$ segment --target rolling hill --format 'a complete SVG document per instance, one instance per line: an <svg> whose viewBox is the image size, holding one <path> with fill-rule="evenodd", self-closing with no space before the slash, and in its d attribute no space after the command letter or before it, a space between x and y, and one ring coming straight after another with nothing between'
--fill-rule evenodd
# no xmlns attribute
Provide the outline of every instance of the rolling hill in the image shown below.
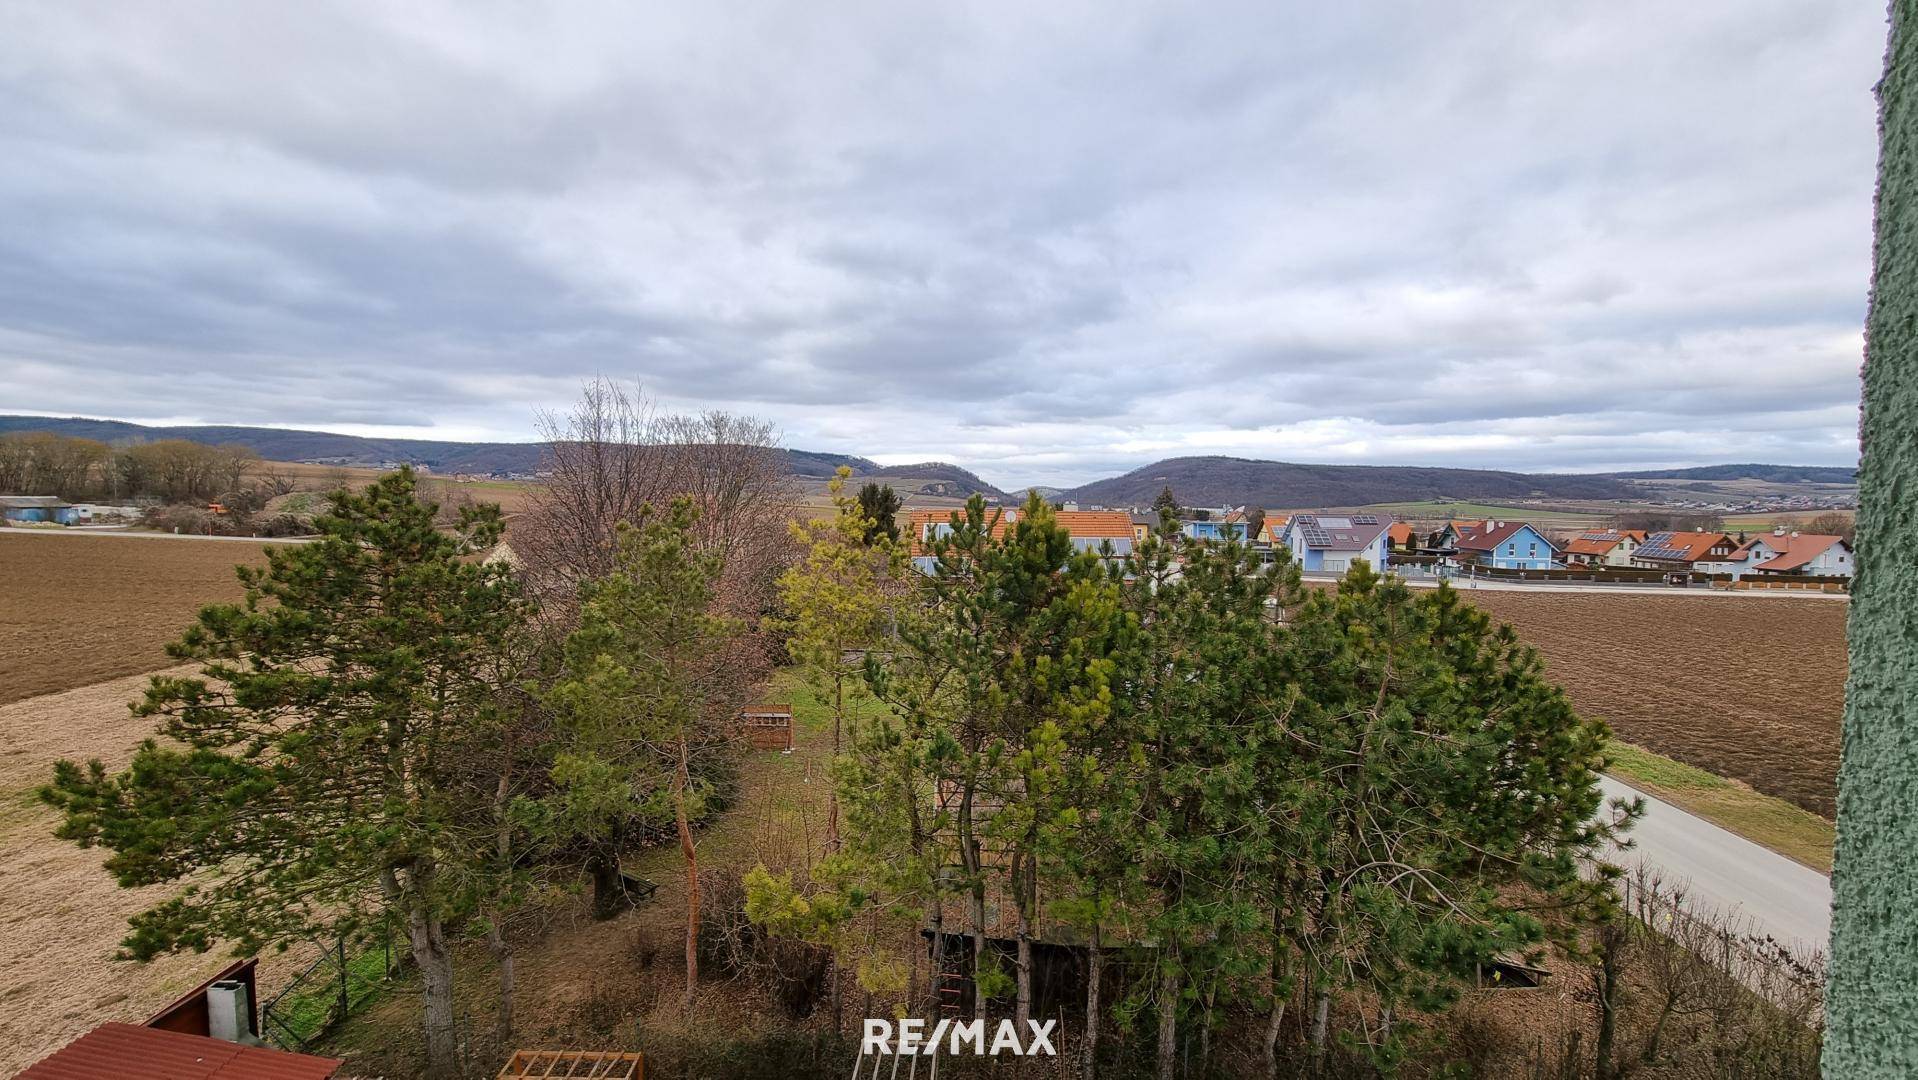
<svg viewBox="0 0 1918 1080"><path fill-rule="evenodd" d="M1633 498L1639 491L1623 480L1606 475L1532 474L1486 470L1396 466L1312 465L1216 456L1172 458L1067 491L1064 497L1080 502L1119 506L1148 506L1167 485L1182 504L1190 506L1253 505L1288 508L1361 506L1370 504L1429 500L1542 499L1604 500Z"/></svg>
<svg viewBox="0 0 1918 1080"><path fill-rule="evenodd" d="M1071 489L1041 488L1046 496L1108 506L1149 506L1163 487L1171 486L1180 502L1188 506L1253 505L1284 508L1343 507L1422 501L1656 501L1683 488L1705 490L1720 484L1826 485L1855 483L1855 468L1742 464L1603 474L1533 474L1494 470L1404 466L1315 465L1218 456L1195 456L1169 459ZM117 443L174 438L243 445L274 461L314 461L361 466L403 461L426 465L439 472L529 474L539 470L542 444L374 438L316 431L240 426L155 427L114 420L0 415L0 433L40 431ZM962 466L944 462L886 466L856 455L784 449L792 474L808 480L826 480L843 464L858 478L892 482L904 492L956 497L979 493L998 498L1018 498L1026 488L998 489Z"/></svg>
<svg viewBox="0 0 1918 1080"><path fill-rule="evenodd" d="M316 431L240 426L149 426L116 420L0 415L0 433L40 431L116 444L178 438L208 444L239 444L275 461L313 461L352 466L375 466L392 461L425 465L438 472L532 474L540 468L542 443L469 442L367 437ZM828 479L842 465L850 467L856 477L915 481L915 488L937 494L964 496L976 492L998 497L1004 494L970 471L950 463L932 462L900 466L881 466L864 457L815 451L784 449L792 474L807 479Z"/></svg>
<svg viewBox="0 0 1918 1080"><path fill-rule="evenodd" d="M314 461L353 466L376 466L390 461L425 465L440 473L533 473L539 469L543 443L468 442L366 437L315 431L239 426L146 426L123 421L7 415L0 417L0 434L42 430L65 436L95 439L109 444L179 439L211 444L239 444L275 461ZM808 478L829 478L841 464L851 466L856 474L866 475L880 467L861 457L800 450L785 450L793 474Z"/></svg>
<svg viewBox="0 0 1918 1080"><path fill-rule="evenodd" d="M1757 480L1772 483L1808 483L1853 484L1857 482L1857 470L1851 467L1801 466L1746 463L1673 469L1614 473L1609 475L1628 480L1688 480L1713 481Z"/></svg>

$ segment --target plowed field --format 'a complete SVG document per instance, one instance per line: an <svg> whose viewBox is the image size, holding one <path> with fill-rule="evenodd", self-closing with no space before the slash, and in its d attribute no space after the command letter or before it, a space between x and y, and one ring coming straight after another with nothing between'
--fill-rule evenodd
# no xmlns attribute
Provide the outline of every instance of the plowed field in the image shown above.
<svg viewBox="0 0 1918 1080"><path fill-rule="evenodd" d="M204 604L237 599L243 594L233 570L238 562L265 562L259 542L153 537L52 535L31 529L0 529L0 704L167 666L164 644L176 638Z"/></svg>
<svg viewBox="0 0 1918 1080"><path fill-rule="evenodd" d="M1788 800L1823 816L1834 817L1840 724L1847 667L1845 621L1849 604L1825 600L1766 597L1673 597L1466 590L1464 597L1513 627L1545 657L1551 677L1566 687L1581 711L1604 718L1623 739Z"/></svg>

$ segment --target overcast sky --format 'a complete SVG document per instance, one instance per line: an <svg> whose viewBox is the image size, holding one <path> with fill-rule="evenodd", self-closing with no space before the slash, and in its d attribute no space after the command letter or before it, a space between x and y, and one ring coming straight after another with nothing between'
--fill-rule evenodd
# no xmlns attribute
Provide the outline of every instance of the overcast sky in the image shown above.
<svg viewBox="0 0 1918 1080"><path fill-rule="evenodd" d="M593 374L639 380L669 405L726 407L775 419L791 447L860 453L888 463L951 459L1000 484L1078 482L1177 454L1574 470L1729 461L1853 464L1870 237L1882 4L1849 2L1274 4L551 4L110 4L0 2L0 410L166 422L246 423L439 438L531 439L535 409L564 405Z"/></svg>

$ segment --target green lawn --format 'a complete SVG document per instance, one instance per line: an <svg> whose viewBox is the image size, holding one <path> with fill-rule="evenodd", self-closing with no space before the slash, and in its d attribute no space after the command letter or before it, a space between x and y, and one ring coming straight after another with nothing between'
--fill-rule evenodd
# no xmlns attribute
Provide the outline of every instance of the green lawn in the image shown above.
<svg viewBox="0 0 1918 1080"><path fill-rule="evenodd" d="M1743 785L1630 744L1614 741L1609 749L1614 763L1609 771L1620 779L1646 792L1810 867L1830 873L1835 832L1832 822L1783 800L1756 791Z"/></svg>
<svg viewBox="0 0 1918 1080"><path fill-rule="evenodd" d="M1588 522L1603 516L1595 513L1548 510L1531 507L1503 506L1483 503L1431 501L1389 503L1368 505L1361 509L1386 513L1405 518L1436 518L1481 519L1490 517L1536 521L1542 524L1565 521Z"/></svg>
<svg viewBox="0 0 1918 1080"><path fill-rule="evenodd" d="M302 1050L340 1018L341 974L337 966L329 964L311 973L311 982L274 1000L265 1034L275 1042L290 1050ZM348 1014L361 1008L387 988L389 953L384 946L376 944L357 954L348 954L346 980Z"/></svg>

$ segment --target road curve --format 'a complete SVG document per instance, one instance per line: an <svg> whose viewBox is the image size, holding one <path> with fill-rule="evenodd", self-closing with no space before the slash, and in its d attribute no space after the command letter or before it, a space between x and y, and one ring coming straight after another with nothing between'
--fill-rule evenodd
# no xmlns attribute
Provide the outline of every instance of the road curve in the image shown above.
<svg viewBox="0 0 1918 1080"><path fill-rule="evenodd" d="M1645 798L1647 811L1632 830L1633 849L1614 853L1614 859L1629 870L1636 862L1660 873L1667 884L1685 886L1694 909L1728 914L1754 933L1768 934L1803 955L1829 951L1832 892L1829 877L1608 776L1601 776L1601 787L1608 798Z"/></svg>

